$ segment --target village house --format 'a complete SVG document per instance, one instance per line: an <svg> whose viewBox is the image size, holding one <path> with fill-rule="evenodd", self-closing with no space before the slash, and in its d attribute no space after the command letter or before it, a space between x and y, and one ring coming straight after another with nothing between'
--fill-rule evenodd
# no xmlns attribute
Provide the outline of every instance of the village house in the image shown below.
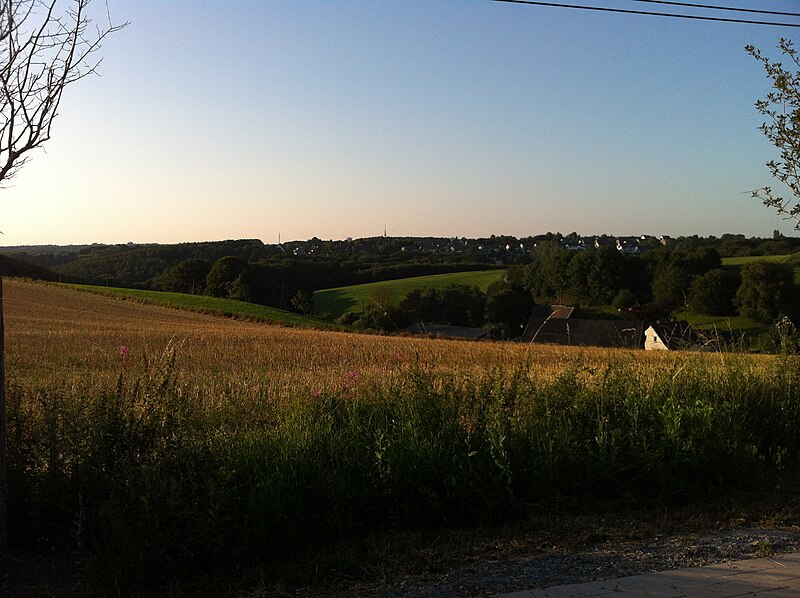
<svg viewBox="0 0 800 598"><path fill-rule="evenodd" d="M586 346L632 348L651 350L666 350L687 349L697 346L691 327L686 322L677 322L666 324L650 324L640 320L604 320L584 319L572 317L575 307L560 305L537 305L525 328L521 342L578 346Z"/></svg>
<svg viewBox="0 0 800 598"><path fill-rule="evenodd" d="M644 346L645 350L670 350L687 349L697 346L692 329L686 322L674 322L666 324L656 324L648 326L645 331Z"/></svg>

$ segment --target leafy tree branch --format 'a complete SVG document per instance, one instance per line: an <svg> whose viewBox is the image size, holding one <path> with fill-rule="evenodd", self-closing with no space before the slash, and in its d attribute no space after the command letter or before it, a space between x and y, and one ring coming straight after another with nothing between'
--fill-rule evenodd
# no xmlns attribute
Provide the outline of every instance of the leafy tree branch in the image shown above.
<svg viewBox="0 0 800 598"><path fill-rule="evenodd" d="M766 163L773 177L785 185L794 197L787 199L776 193L768 186L753 191L752 196L774 210L785 219L794 221L796 229L800 230L800 128L800 71L793 72L784 67L783 63L770 59L752 45L747 45L745 50L763 65L768 78L772 80L773 89L764 98L757 101L755 107L766 119L759 128L779 150L780 158L771 160ZM800 69L800 59L791 41L781 37L778 47L780 51L796 68Z"/></svg>

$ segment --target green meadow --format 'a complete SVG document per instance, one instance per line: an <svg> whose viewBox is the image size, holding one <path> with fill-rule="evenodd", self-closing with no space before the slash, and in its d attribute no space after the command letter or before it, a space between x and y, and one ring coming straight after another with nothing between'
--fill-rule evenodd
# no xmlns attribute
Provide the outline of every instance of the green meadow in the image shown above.
<svg viewBox="0 0 800 598"><path fill-rule="evenodd" d="M744 256L730 257L722 258L723 266L735 266L739 267L743 265L759 261L767 261L771 262L789 264L796 267L800 266L800 254L788 254L785 255Z"/></svg>
<svg viewBox="0 0 800 598"><path fill-rule="evenodd" d="M760 261L767 261L786 265L793 269L796 283L800 283L800 253L794 253L796 254L778 255L752 256L726 257L721 259L723 267L732 268L739 268L744 265Z"/></svg>
<svg viewBox="0 0 800 598"><path fill-rule="evenodd" d="M359 313L379 298L384 299L388 297L392 303L397 304L412 290L418 288L442 288L451 284L461 284L475 286L484 291L494 282L502 278L507 270L490 270L470 272L434 275L401 279L321 290L314 293L314 314L328 314L337 317L347 312Z"/></svg>
<svg viewBox="0 0 800 598"><path fill-rule="evenodd" d="M78 290L116 298L122 300L131 300L139 302L165 306L177 309L202 313L290 326L299 326L319 328L332 328L330 323L293 312L246 302L223 298L169 292L84 285L64 285Z"/></svg>

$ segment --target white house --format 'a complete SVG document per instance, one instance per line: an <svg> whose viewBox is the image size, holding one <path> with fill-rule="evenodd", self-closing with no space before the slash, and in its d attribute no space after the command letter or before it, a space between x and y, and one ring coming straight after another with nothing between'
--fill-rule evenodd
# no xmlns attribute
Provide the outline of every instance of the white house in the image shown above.
<svg viewBox="0 0 800 598"><path fill-rule="evenodd" d="M644 346L645 350L670 350L669 346L652 325L646 329L645 333Z"/></svg>
<svg viewBox="0 0 800 598"><path fill-rule="evenodd" d="M689 349L695 346L696 342L691 327L685 322L675 322L670 324L663 324L651 325L645 330L644 339L644 346L645 350L666 350Z"/></svg>

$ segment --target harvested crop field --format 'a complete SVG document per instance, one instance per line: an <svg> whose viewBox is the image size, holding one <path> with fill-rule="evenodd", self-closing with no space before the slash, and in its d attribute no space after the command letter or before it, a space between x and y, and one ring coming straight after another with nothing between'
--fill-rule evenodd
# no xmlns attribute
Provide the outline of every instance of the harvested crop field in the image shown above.
<svg viewBox="0 0 800 598"><path fill-rule="evenodd" d="M524 346L506 343L473 342L370 335L311 330L240 321L99 296L64 287L11 280L5 283L7 349L11 376L21 379L29 378L43 382L50 375L57 381L76 379L101 381L105 376L117 377L127 360L156 359L169 346L178 346L177 359L183 375L225 377L230 384L241 378L252 384L261 383L252 376L266 374L272 382L284 382L287 392L299 388L318 390L338 384L352 371L377 383L400 365L418 364L428 370L466 374L528 364L537 376L549 376L574 364L601 365L611 357L630 359L634 354L616 351L584 349L578 351L562 347ZM637 354L635 358L657 363L674 360L672 356Z"/></svg>
<svg viewBox="0 0 800 598"><path fill-rule="evenodd" d="M11 280L6 282L10 540L20 548L35 540L76 554L100 592L191 577L199 572L230 571L245 563L273 563L290 553L383 533L502 525L524 520L546 504L590 505L597 501L701 502L734 491L770 491L795 483L800 455L800 366L796 357L682 353L670 354L362 335L243 322L117 300L60 287Z"/></svg>

